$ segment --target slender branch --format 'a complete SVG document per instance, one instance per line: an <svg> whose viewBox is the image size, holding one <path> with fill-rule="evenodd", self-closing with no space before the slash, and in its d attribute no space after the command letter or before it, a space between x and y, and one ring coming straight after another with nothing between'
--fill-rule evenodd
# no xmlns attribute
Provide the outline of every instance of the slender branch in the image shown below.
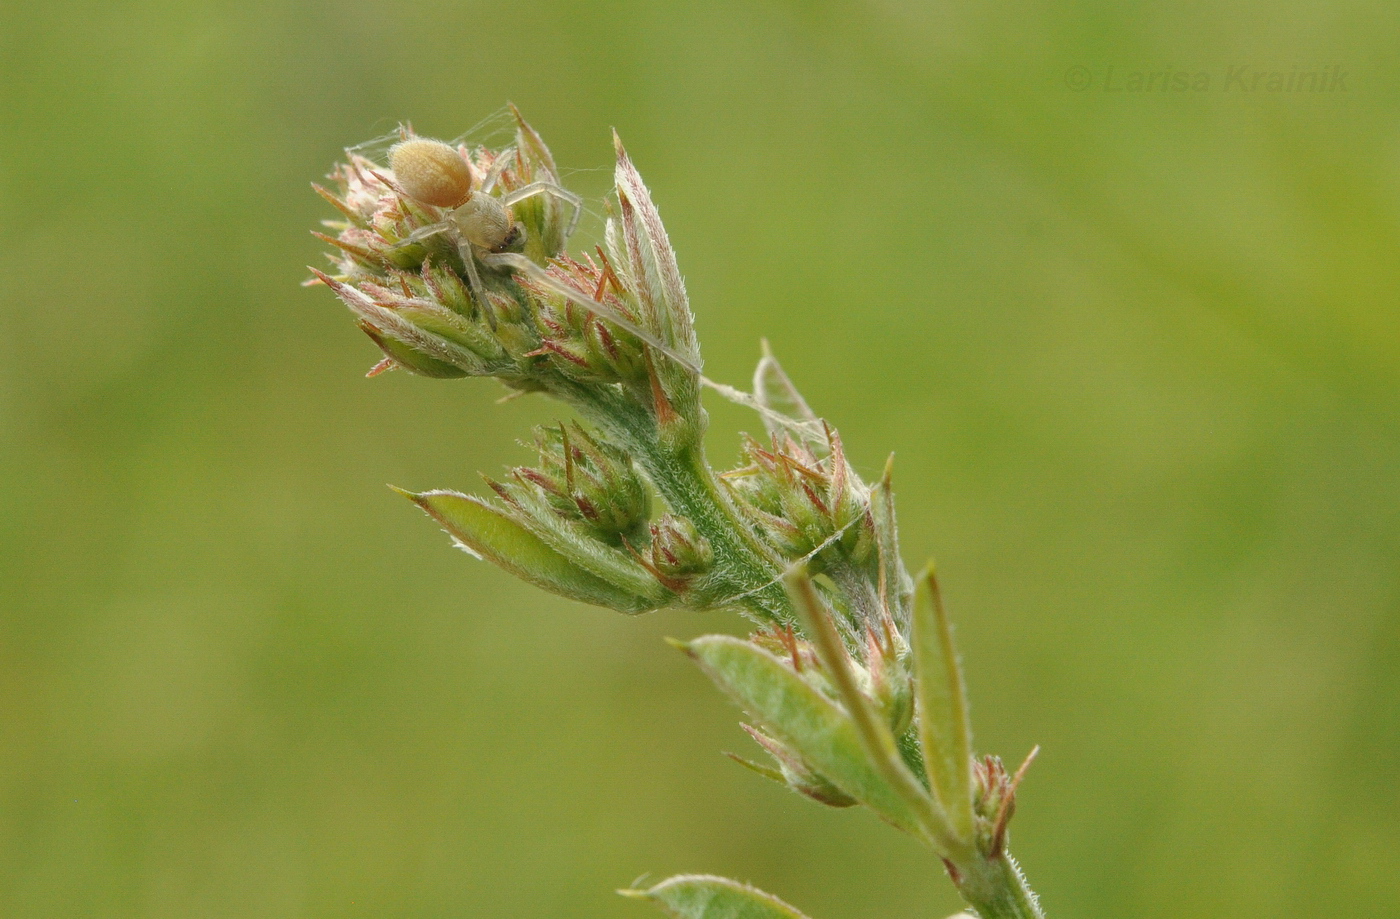
<svg viewBox="0 0 1400 919"><path fill-rule="evenodd" d="M946 857L965 854L967 847L952 830L946 816L904 763L890 731L874 712L869 699L859 689L844 645L837 634L811 579L802 568L794 568L786 574L784 581L797 609L802 613L806 628L861 738L871 761L894 790L904 798L922 822L929 842Z"/></svg>

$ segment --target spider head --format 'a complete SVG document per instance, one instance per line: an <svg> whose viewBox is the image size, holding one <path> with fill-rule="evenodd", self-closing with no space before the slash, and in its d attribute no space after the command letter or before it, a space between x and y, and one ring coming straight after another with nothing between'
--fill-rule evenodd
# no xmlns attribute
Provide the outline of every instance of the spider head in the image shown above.
<svg viewBox="0 0 1400 919"><path fill-rule="evenodd" d="M473 245L494 253L501 253L513 248L524 238L524 228L514 218L511 210L492 194L475 194L453 211L451 217L461 235Z"/></svg>
<svg viewBox="0 0 1400 919"><path fill-rule="evenodd" d="M517 247L524 242L526 235L526 231L522 224L518 222L514 222L505 237L498 246L491 251L498 253L504 252Z"/></svg>

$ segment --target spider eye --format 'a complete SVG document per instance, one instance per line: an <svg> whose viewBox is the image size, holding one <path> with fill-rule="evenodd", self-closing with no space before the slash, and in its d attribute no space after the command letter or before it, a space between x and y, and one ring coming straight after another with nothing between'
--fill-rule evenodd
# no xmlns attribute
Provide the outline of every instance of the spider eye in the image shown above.
<svg viewBox="0 0 1400 919"><path fill-rule="evenodd" d="M413 138L396 144L389 151L389 163L398 184L409 196L420 202L438 207L455 208L471 197L471 174L469 165L454 148L440 141L421 138Z"/></svg>

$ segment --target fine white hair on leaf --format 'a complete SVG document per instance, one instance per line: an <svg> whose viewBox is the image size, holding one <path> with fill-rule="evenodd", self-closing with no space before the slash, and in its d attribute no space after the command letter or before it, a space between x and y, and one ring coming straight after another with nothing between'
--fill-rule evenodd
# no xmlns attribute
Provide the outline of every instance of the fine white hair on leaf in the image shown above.
<svg viewBox="0 0 1400 919"><path fill-rule="evenodd" d="M478 560L485 561L484 557L475 550L450 533L444 530L450 538L453 547L469 555Z"/></svg>

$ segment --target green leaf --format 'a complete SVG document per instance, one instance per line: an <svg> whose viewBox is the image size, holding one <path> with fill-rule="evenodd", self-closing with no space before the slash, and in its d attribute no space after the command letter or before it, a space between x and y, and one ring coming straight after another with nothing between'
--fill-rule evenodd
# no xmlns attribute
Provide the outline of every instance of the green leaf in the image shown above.
<svg viewBox="0 0 1400 919"><path fill-rule="evenodd" d="M332 289L358 319L360 326L388 356L407 369L428 376L447 378L483 374L487 370L479 356L456 342L419 327L399 312L378 303L365 292L311 268L317 278Z"/></svg>
<svg viewBox="0 0 1400 919"><path fill-rule="evenodd" d="M902 627L907 626L915 587L901 560L892 479L894 455L890 453L881 479L871 491L870 506L875 528L875 538L879 561L881 577L892 600L893 614L897 624Z"/></svg>
<svg viewBox="0 0 1400 919"><path fill-rule="evenodd" d="M433 378L448 379L470 376L469 372L457 364L445 362L429 356L393 338L387 336L368 322L361 322L360 327L375 343L385 355L397 365L413 373Z"/></svg>
<svg viewBox="0 0 1400 919"><path fill-rule="evenodd" d="M422 299L402 299L394 305L394 312L424 332L434 335L466 349L481 359L500 362L507 359L505 351L498 340L487 331L442 305Z"/></svg>
<svg viewBox="0 0 1400 919"><path fill-rule="evenodd" d="M676 644L697 662L713 681L768 731L801 756L812 771L824 777L844 793L865 804L890 823L915 835L922 835L919 820L904 799L891 788L870 763L856 728L845 711L801 678L779 659L756 645L731 636L712 635Z"/></svg>
<svg viewBox="0 0 1400 919"><path fill-rule="evenodd" d="M761 341L762 355L754 373L753 392L755 400L764 408L782 418L790 419L796 425L783 425L779 419L764 414L763 423L771 436L780 437L790 433L799 425L804 425L807 435L802 439L824 449L826 440L819 436L821 432L820 421L773 355L767 339Z"/></svg>
<svg viewBox="0 0 1400 919"><path fill-rule="evenodd" d="M931 563L922 574L914 606L913 639L917 676L920 736L926 769L934 794L947 816L952 829L964 841L972 840L974 825L972 794L971 737L962 670L953 642L951 627L942 604L934 569Z"/></svg>
<svg viewBox="0 0 1400 919"><path fill-rule="evenodd" d="M753 887L721 877L700 875L686 875L673 877L647 890L621 890L622 895L651 901L673 919L807 919L802 913L773 896Z"/></svg>
<svg viewBox="0 0 1400 919"><path fill-rule="evenodd" d="M618 136L614 132L614 142L617 158L615 181L621 227L624 235L628 260L626 265L637 288L647 325L657 332L665 343L695 366L700 365L700 354L687 295L675 255L649 192L624 149Z"/></svg>
<svg viewBox="0 0 1400 919"><path fill-rule="evenodd" d="M507 484L505 488L510 497L520 508L520 513L511 516L561 556L579 568L638 597L646 597L649 608L656 609L666 605L672 596L635 557L596 538L581 524L565 519L553 510L537 490Z"/></svg>
<svg viewBox="0 0 1400 919"><path fill-rule="evenodd" d="M654 608L650 602L589 573L571 562L507 515L478 498L450 491L433 491L417 494L395 489L407 497L437 521L465 547L526 581L565 597L627 613L639 613Z"/></svg>

